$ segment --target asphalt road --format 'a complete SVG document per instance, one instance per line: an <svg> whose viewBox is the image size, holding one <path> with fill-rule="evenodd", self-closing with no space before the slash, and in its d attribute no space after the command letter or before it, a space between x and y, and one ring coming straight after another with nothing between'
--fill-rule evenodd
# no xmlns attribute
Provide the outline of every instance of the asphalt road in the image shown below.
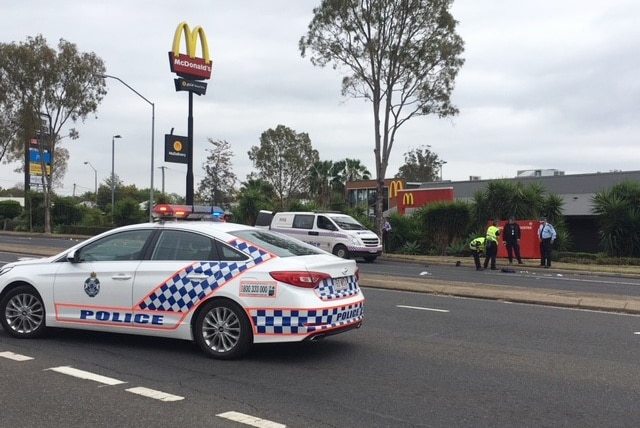
<svg viewBox="0 0 640 428"><path fill-rule="evenodd" d="M518 304L480 299L464 299L420 293L364 288L367 304L363 328L313 343L259 346L245 359L238 361L208 360L193 343L152 338L56 329L44 340L15 340L0 331L0 388L3 404L2 425L18 427L152 426L233 427L253 426L272 427L543 427L640 427L640 364L637 357L640 335L640 317L627 315ZM225 417L240 414L261 422L253 424L234 422ZM168 401L133 393L145 388ZM7 357L9 352L34 358L23 362ZM95 380L97 376L124 383L109 384ZM86 379L75 377L71 369L81 370Z"/></svg>
<svg viewBox="0 0 640 428"><path fill-rule="evenodd" d="M543 269L537 266L537 261L527 260L525 266L513 267L514 273L506 273L499 271L474 271L471 259L427 259L411 263L391 257L381 257L374 263L358 263L362 273L360 283L364 286L464 297L471 297L586 309L640 314L640 275L617 275L557 269ZM83 237L45 237L41 235L0 233L0 253L7 252L16 254L45 256L57 253L82 241ZM513 268L506 265L504 260L499 260L499 267ZM456 261L460 261L461 267L456 267Z"/></svg>
<svg viewBox="0 0 640 428"><path fill-rule="evenodd" d="M0 330L0 398L3 404L2 425L21 427L45 426L64 427L104 426L283 427L415 427L432 426L509 427L519 426L640 427L640 369L637 357L640 335L640 317L627 314L572 310L552 306L586 307L590 297L599 311L612 302L635 302L636 278L529 270L515 274L473 270L464 265L400 262L382 258L378 263L360 264L366 303L364 327L315 343L257 346L245 360L224 362L207 359L192 342L58 329L42 340L15 340ZM9 243L1 236L0 249L30 247L38 254L40 242L22 241ZM0 253L2 263L30 253ZM513 304L533 297L538 305ZM615 287L630 287L621 293L605 293ZM62 250L75 242L59 241ZM454 296L480 297L461 299Z"/></svg>

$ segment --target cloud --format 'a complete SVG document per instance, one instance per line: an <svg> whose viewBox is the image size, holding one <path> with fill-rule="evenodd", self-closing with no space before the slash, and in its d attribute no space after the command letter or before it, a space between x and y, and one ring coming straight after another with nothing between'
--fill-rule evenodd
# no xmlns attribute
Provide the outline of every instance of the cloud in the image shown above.
<svg viewBox="0 0 640 428"><path fill-rule="evenodd" d="M429 117L414 118L399 130L386 176L393 176L402 164L404 153L427 143L444 161L443 178L466 181L472 174L487 178L513 177L522 169L556 168L571 173L637 169L640 159L639 142L640 64L640 28L636 24L640 3L634 0L589 1L566 1L456 0L451 8L465 43L465 63L457 80L453 100L460 110L458 117L444 119ZM154 185L159 189L163 178L159 166L164 166L166 190L184 195L186 166L163 163L163 135L173 128L176 134L187 135L187 93L175 93L167 56L178 22L201 25L207 33L215 68L205 96L194 98L195 186L202 177L202 163L206 157L207 138L225 139L232 144L236 174L242 180L253 169L246 152L259 142L261 133L282 124L309 135L322 160L359 159L374 172L372 105L340 96L341 72L313 67L298 51L298 40L304 35L317 2L283 0L230 2L220 0L191 2L187 9L169 1L130 1L125 9L105 1L84 2L68 0L53 2L39 1L13 2L3 6L3 42L24 41L27 36L44 35L52 46L62 37L78 45L81 51L93 51L105 60L109 74L118 76L155 104L155 138ZM97 118L77 126L81 139L63 142L71 157L62 194L81 193L93 190L93 171L82 162L89 161L97 168L100 183L111 174L111 135L120 134L124 137L116 142L116 174L127 183L143 188L150 185L151 107L118 81L108 80L109 93L100 107ZM7 188L23 179L12 171L14 166L0 165L0 186Z"/></svg>

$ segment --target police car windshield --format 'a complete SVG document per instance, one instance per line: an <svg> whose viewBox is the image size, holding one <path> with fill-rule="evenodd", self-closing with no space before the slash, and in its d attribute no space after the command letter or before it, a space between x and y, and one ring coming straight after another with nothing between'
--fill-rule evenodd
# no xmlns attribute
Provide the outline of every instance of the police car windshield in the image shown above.
<svg viewBox="0 0 640 428"><path fill-rule="evenodd" d="M343 230L367 230L367 228L362 225L352 218L347 216L331 216L332 220Z"/></svg>
<svg viewBox="0 0 640 428"><path fill-rule="evenodd" d="M281 234L263 230L241 230L230 233L244 240L252 243L280 257L302 256L307 255L326 254L324 251L300 241L293 239Z"/></svg>

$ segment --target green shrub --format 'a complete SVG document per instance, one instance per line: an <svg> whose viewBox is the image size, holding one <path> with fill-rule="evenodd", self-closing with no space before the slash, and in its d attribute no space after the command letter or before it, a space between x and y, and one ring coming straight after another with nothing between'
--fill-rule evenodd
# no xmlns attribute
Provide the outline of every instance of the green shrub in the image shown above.
<svg viewBox="0 0 640 428"><path fill-rule="evenodd" d="M395 251L399 254L410 255L417 255L422 254L422 250L420 245L419 243L415 241L410 241L412 242L406 242L399 248Z"/></svg>

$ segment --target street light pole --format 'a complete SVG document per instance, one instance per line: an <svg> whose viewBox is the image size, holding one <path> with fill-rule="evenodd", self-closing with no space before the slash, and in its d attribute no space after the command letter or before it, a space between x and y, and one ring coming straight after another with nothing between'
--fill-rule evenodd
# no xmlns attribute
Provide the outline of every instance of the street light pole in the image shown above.
<svg viewBox="0 0 640 428"><path fill-rule="evenodd" d="M165 190L165 169L168 167L164 166L157 167L162 170L162 193L164 196Z"/></svg>
<svg viewBox="0 0 640 428"><path fill-rule="evenodd" d="M447 161L442 160L440 163L440 180L442 183L443 179L443 165L448 163L447 162Z"/></svg>
<svg viewBox="0 0 640 428"><path fill-rule="evenodd" d="M110 75L103 74L99 77L106 78L111 78L117 80L137 95L146 102L152 107L151 134L151 156L150 179L150 191L148 207L149 211L149 221L152 222L153 221L152 212L153 203L154 187L154 150L155 142L154 144L155 126L155 104L142 95L128 84L118 77Z"/></svg>
<svg viewBox="0 0 640 428"><path fill-rule="evenodd" d="M88 165L93 169L94 173L94 179L95 199L95 208L97 208L98 204L98 197L97 188L98 190L97 183L97 171L93 165L88 161L85 161L84 164L87 165Z"/></svg>
<svg viewBox="0 0 640 428"><path fill-rule="evenodd" d="M121 135L113 135L112 138L112 154L111 177L111 218L113 223L114 215L115 191L115 170L114 165L115 167L115 139L118 138L118 139L122 138Z"/></svg>

